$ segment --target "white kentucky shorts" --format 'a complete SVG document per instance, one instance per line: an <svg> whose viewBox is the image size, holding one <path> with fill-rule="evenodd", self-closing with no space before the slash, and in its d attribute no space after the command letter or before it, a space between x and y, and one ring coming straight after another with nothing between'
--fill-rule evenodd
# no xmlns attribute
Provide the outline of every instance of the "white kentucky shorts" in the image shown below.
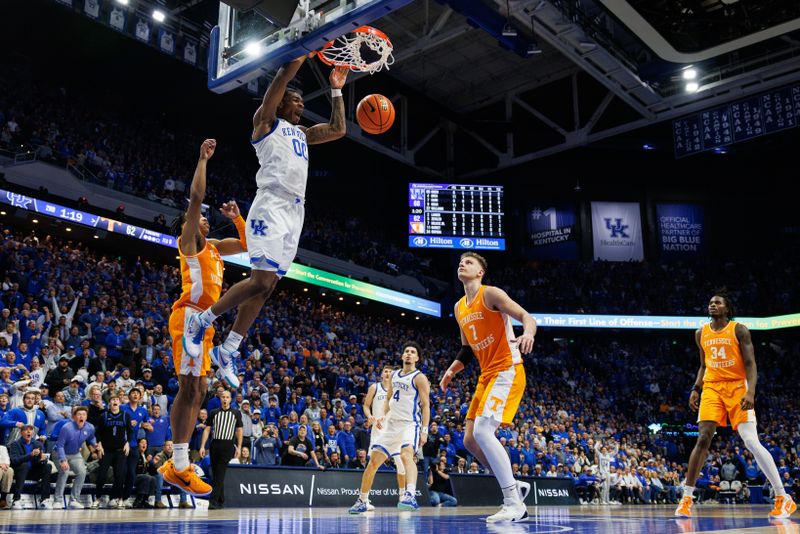
<svg viewBox="0 0 800 534"><path fill-rule="evenodd" d="M420 436L420 424L416 422L394 421L383 422L384 427L375 438L371 440L370 450L375 449L379 450L390 457L398 455L403 447L411 447L412 451L416 451Z"/></svg>
<svg viewBox="0 0 800 534"><path fill-rule="evenodd" d="M303 199L280 190L259 189L248 213L246 224L246 239L251 268L275 272L279 276L284 276L295 258L304 221L305 210Z"/></svg>

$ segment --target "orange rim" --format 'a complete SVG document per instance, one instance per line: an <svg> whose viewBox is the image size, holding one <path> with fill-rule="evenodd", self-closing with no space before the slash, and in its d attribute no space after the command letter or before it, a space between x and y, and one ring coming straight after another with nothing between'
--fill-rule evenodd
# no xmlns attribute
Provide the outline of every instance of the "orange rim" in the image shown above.
<svg viewBox="0 0 800 534"><path fill-rule="evenodd" d="M346 67L352 70L355 66L329 60L322 52L335 44L336 39L334 39L325 44L319 51L315 52L316 56L324 63L331 66L341 66ZM391 48L393 48L391 41L385 33L378 29L370 26L364 25L353 30L349 33L369 33L375 35L388 43Z"/></svg>

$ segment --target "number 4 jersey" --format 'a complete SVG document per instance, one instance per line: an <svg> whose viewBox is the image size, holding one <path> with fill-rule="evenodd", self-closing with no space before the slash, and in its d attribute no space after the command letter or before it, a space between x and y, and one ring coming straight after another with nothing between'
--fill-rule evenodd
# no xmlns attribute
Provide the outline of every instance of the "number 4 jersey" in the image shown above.
<svg viewBox="0 0 800 534"><path fill-rule="evenodd" d="M712 330L711 325L707 324L702 327L700 341L704 356L705 366L704 383L710 382L733 381L742 381L746 379L746 374L742 356L735 332L737 323L731 320L727 326L718 332Z"/></svg>

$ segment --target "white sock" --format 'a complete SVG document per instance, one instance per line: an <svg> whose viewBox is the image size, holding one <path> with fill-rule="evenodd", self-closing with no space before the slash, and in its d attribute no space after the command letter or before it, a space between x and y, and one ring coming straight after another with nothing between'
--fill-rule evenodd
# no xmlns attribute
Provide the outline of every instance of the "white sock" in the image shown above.
<svg viewBox="0 0 800 534"><path fill-rule="evenodd" d="M218 316L212 311L210 307L199 314L199 318L202 324L206 327L210 326Z"/></svg>
<svg viewBox="0 0 800 534"><path fill-rule="evenodd" d="M494 419L481 416L476 418L473 430L473 435L478 445L483 452L501 488L503 488L505 497L505 488L511 488L513 491L513 497L508 497L515 501L519 500L519 494L516 490L516 482L513 475L510 459L506 451L495 435L495 430L499 425Z"/></svg>
<svg viewBox="0 0 800 534"><path fill-rule="evenodd" d="M694 494L695 487L688 486L684 485L683 490L683 496L686 497L686 496L693 497L693 492Z"/></svg>
<svg viewBox="0 0 800 534"><path fill-rule="evenodd" d="M368 493L360 492L359 497L360 501L364 503L368 502L369 495Z"/></svg>
<svg viewBox="0 0 800 534"><path fill-rule="evenodd" d="M177 471L183 471L190 466L188 451L189 451L189 443L175 443L173 446L173 462Z"/></svg>
<svg viewBox="0 0 800 534"><path fill-rule="evenodd" d="M237 351L243 338L244 337L231 329L223 344L223 349L229 353Z"/></svg>
<svg viewBox="0 0 800 534"><path fill-rule="evenodd" d="M774 459L766 448L762 445L758 439L756 424L751 421L746 423L741 423L737 429L744 442L745 446L754 456L758 465L770 483L776 496L784 496L786 495L779 472L775 463Z"/></svg>
<svg viewBox="0 0 800 534"><path fill-rule="evenodd" d="M416 492L415 486L412 484L407 484L406 487L406 492L412 495L413 496L415 496Z"/></svg>

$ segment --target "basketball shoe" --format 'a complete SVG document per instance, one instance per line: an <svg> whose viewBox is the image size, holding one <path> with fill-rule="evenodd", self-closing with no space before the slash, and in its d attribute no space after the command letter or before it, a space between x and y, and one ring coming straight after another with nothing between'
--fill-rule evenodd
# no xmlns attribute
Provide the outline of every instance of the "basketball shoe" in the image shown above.
<svg viewBox="0 0 800 534"><path fill-rule="evenodd" d="M223 346L219 345L214 347L209 353L212 364L217 365L219 370L218 371L219 376L234 389L238 388L240 384L237 374L237 370L234 362L239 353L238 351L227 352Z"/></svg>
<svg viewBox="0 0 800 534"><path fill-rule="evenodd" d="M777 496L775 499L774 508L769 514L769 518L788 518L796 511L797 507L791 496L788 495L784 496Z"/></svg>
<svg viewBox="0 0 800 534"><path fill-rule="evenodd" d="M691 509L693 505L693 498L687 495L682 498L678 507L675 511L674 515L677 517L690 518L692 514L691 513Z"/></svg>
<svg viewBox="0 0 800 534"><path fill-rule="evenodd" d="M212 491L212 487L201 479L194 470L193 464L186 469L180 472L176 470L172 458L157 470L162 474L165 481L191 495L200 497L209 495Z"/></svg>

